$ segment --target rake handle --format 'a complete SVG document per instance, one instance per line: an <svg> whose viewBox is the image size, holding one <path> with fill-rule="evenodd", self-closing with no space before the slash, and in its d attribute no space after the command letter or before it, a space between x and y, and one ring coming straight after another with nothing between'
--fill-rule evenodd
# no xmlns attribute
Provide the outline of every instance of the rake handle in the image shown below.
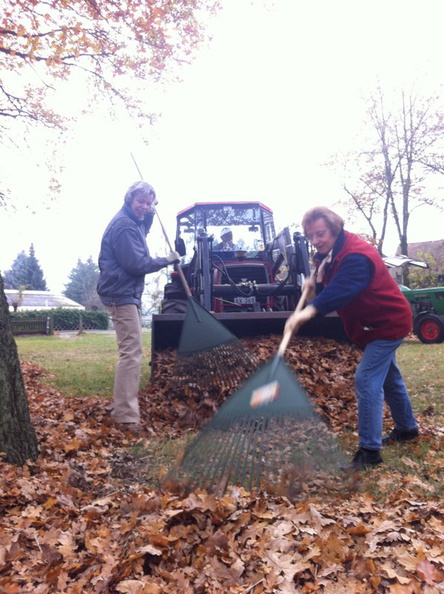
<svg viewBox="0 0 444 594"><path fill-rule="evenodd" d="M187 297L192 297L191 291L182 269L179 263L177 263L176 266ZM159 215L157 209L154 209L154 211L160 224L164 237L169 247L170 251L173 251L173 249L167 233L165 228Z"/></svg>
<svg viewBox="0 0 444 594"><path fill-rule="evenodd" d="M292 336L293 332L290 330L285 330L283 337L278 348L277 354L280 358L283 356L285 351ZM302 310L308 293L308 288L304 287L300 298L295 308L295 312L298 312Z"/></svg>
<svg viewBox="0 0 444 594"><path fill-rule="evenodd" d="M185 276L181 267L178 262L177 269L182 283L187 297L192 297L191 291L187 282ZM156 215L160 224L164 237L169 247L170 251L173 251L173 249L165 228L159 215L156 209L154 207L154 212ZM135 166L142 180L144 179L133 154L134 153L130 153Z"/></svg>

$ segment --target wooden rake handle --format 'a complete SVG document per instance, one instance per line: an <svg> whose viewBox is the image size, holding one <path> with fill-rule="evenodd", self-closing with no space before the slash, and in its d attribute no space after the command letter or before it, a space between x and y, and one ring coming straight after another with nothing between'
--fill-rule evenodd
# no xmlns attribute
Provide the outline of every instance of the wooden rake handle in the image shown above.
<svg viewBox="0 0 444 594"><path fill-rule="evenodd" d="M192 297L191 291L182 269L179 263L176 264L177 268L182 283L187 296ZM165 228L159 215L157 210L154 207L154 211L160 224L163 234L167 243L169 247L170 251L174 251Z"/></svg>
<svg viewBox="0 0 444 594"><path fill-rule="evenodd" d="M277 354L280 358L283 356L293 333L292 331L288 329L284 331L284 335L278 348ZM300 298L295 309L295 312L298 312L302 310L308 294L308 288L305 286Z"/></svg>
<svg viewBox="0 0 444 594"><path fill-rule="evenodd" d="M177 265L177 269L185 290L187 296L190 297L192 296L189 286L186 280L185 276L179 263ZM156 209L153 208L154 212L157 217L161 227L164 236L167 243L171 252L173 249L165 228L159 215ZM134 153L130 153L135 166L142 180L144 179L133 154Z"/></svg>

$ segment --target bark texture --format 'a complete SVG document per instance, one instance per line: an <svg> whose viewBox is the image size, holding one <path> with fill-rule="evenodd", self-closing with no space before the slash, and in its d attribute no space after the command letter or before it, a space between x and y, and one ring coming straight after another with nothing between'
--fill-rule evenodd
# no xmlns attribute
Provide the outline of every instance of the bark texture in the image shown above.
<svg viewBox="0 0 444 594"><path fill-rule="evenodd" d="M28 405L16 344L11 330L8 303L4 291L3 279L0 274L0 461L22 466L28 461L35 461L38 455L38 441L30 417Z"/></svg>

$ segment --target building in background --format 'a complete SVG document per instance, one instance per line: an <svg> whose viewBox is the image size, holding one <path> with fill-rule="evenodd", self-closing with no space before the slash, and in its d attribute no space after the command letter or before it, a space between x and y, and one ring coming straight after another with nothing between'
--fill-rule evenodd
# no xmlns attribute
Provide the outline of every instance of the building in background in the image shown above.
<svg viewBox="0 0 444 594"><path fill-rule="evenodd" d="M59 308L67 308L72 309L85 310L84 306L60 294L52 293L48 291L21 291L13 289L5 289L4 292L8 302L10 312L36 310L49 310Z"/></svg>

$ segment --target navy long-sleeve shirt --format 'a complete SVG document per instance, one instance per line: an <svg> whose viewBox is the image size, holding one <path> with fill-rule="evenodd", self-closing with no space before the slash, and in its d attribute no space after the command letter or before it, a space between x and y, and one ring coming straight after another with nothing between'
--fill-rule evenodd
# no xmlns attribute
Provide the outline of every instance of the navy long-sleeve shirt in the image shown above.
<svg viewBox="0 0 444 594"><path fill-rule="evenodd" d="M332 279L327 286L323 287L319 282L316 287L317 296L310 302L318 311L322 317L346 305L353 299L363 290L368 287L371 281L373 273L373 266L370 260L366 256L359 254L353 254L345 257L336 274ZM333 250L333 259L344 243L344 232L339 235Z"/></svg>

